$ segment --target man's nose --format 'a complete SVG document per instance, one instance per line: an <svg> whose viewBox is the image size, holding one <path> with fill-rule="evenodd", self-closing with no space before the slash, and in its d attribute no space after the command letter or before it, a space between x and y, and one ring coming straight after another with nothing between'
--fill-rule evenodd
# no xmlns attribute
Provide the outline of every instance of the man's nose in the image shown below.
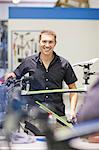
<svg viewBox="0 0 99 150"><path fill-rule="evenodd" d="M45 42L47 43L44 45L49 46L50 45L49 42Z"/></svg>

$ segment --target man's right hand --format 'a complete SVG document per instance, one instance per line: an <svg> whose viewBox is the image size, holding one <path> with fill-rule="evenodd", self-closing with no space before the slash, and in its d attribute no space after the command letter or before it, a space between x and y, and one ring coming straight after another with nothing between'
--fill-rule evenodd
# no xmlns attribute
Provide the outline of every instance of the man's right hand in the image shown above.
<svg viewBox="0 0 99 150"><path fill-rule="evenodd" d="M4 79L5 81L9 80L7 79L11 77L16 78L16 76L14 72L9 72L11 73L6 73Z"/></svg>

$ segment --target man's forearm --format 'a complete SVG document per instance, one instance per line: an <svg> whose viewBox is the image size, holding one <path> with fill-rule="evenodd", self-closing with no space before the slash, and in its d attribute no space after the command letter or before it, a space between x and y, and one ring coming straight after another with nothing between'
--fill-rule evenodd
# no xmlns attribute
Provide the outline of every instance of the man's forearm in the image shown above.
<svg viewBox="0 0 99 150"><path fill-rule="evenodd" d="M78 94L76 93L70 93L70 106L71 112L75 112L76 107L78 99Z"/></svg>

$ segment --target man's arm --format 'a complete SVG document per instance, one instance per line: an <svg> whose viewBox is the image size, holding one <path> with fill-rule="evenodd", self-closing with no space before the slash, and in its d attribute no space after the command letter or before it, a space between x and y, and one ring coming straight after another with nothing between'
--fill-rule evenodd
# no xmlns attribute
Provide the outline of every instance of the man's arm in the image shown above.
<svg viewBox="0 0 99 150"><path fill-rule="evenodd" d="M75 110L76 112L76 107L78 98L78 94L76 93L70 93L69 98L70 96L70 119L71 119L75 118L74 119L76 118L76 114ZM68 85L69 89L77 89L76 86L76 85L77 84L73 83Z"/></svg>

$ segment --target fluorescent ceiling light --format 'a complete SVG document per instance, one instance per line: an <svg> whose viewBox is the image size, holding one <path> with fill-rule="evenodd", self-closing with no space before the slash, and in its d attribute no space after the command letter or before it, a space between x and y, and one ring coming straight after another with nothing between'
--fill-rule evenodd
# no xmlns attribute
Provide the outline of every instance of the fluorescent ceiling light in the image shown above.
<svg viewBox="0 0 99 150"><path fill-rule="evenodd" d="M21 0L12 0L13 3L16 4L20 3Z"/></svg>

